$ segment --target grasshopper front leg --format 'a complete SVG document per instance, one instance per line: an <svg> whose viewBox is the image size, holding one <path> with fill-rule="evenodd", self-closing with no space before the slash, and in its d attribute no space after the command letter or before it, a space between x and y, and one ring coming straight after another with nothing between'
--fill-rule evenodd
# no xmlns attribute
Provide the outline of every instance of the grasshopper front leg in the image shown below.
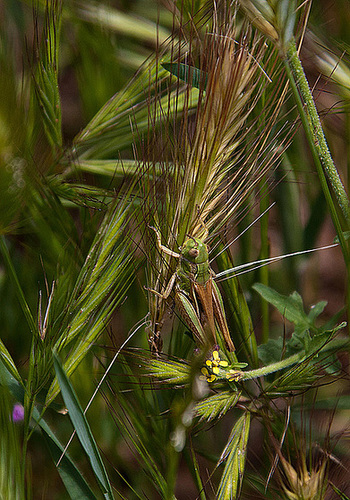
<svg viewBox="0 0 350 500"><path fill-rule="evenodd" d="M179 259L180 258L180 254L173 251L161 244L161 237L160 233L155 227L151 226L149 226L149 228L154 230L156 234L158 248L166 254L170 256L172 256Z"/></svg>

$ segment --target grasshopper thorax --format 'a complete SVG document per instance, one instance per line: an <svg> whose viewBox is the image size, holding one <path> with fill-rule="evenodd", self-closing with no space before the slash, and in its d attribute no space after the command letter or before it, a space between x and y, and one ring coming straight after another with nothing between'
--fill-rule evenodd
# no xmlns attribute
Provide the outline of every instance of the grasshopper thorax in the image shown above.
<svg viewBox="0 0 350 500"><path fill-rule="evenodd" d="M208 262L208 250L206 245L202 241L198 239L193 237L189 237L184 243L181 248L181 257L185 260L191 263L199 265L203 264Z"/></svg>

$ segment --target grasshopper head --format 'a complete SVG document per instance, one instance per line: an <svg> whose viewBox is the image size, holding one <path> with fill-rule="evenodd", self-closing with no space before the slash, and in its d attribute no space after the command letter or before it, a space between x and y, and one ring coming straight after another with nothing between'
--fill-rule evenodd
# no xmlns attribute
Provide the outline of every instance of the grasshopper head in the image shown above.
<svg viewBox="0 0 350 500"><path fill-rule="evenodd" d="M208 250L206 245L202 241L198 239L193 237L189 237L184 243L181 248L181 256L186 260L192 263L199 265L208 262Z"/></svg>

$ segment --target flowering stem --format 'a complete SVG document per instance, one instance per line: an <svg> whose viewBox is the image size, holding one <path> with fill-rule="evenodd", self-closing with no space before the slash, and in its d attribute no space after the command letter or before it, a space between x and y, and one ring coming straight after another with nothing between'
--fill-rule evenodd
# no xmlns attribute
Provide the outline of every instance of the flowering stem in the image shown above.
<svg viewBox="0 0 350 500"><path fill-rule="evenodd" d="M239 381L245 380L249 380L268 375L276 372L290 367L305 360L307 357L305 351L301 351L295 354L280 361L255 369L249 371L245 371ZM335 352L338 350L344 349L349 346L349 342L348 338L342 338L340 339L333 339L332 342L327 343L320 351L323 353L331 350Z"/></svg>

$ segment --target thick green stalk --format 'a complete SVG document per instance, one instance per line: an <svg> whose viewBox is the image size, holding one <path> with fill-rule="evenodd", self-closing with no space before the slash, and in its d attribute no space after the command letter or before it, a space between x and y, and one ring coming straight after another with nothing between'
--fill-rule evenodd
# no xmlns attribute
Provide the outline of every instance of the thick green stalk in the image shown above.
<svg viewBox="0 0 350 500"><path fill-rule="evenodd" d="M292 41L287 52L287 57L284 58L284 63L289 81L294 95L303 126L311 151L326 201L329 208L333 223L338 236L347 271L347 287L349 292L350 286L350 262L348 245L345 240L341 223L328 184L327 179L332 187L333 191L349 227L350 215L349 201L346 192L330 154L310 88L297 51L295 42ZM348 292L347 299L347 307L348 317L350 317L350 297Z"/></svg>
<svg viewBox="0 0 350 500"><path fill-rule="evenodd" d="M293 355L285 359L275 363L256 369L244 372L244 374L240 380L249 380L268 375L276 372L290 367L297 363L301 362L305 356L305 352L303 351Z"/></svg>
<svg viewBox="0 0 350 500"><path fill-rule="evenodd" d="M260 368L243 372L243 375L240 380L249 380L264 376L269 375L276 372L290 367L305 360L307 356L306 355L305 351L301 351L295 354L280 361L264 366ZM349 347L349 340L346 338L342 338L340 339L334 339L322 347L319 352L325 353L330 351L335 352L343 350ZM310 358L312 356L309 354Z"/></svg>
<svg viewBox="0 0 350 500"><path fill-rule="evenodd" d="M335 196L347 222L350 223L350 211L349 200L346 192L330 153L311 91L298 54L294 40L289 46L285 63L290 82L295 82L305 105L301 114L302 119L306 117L306 124L303 119L303 125L309 141L312 140L312 147L313 155L315 150L320 163L333 189ZM292 79L290 73L290 69L292 73Z"/></svg>

